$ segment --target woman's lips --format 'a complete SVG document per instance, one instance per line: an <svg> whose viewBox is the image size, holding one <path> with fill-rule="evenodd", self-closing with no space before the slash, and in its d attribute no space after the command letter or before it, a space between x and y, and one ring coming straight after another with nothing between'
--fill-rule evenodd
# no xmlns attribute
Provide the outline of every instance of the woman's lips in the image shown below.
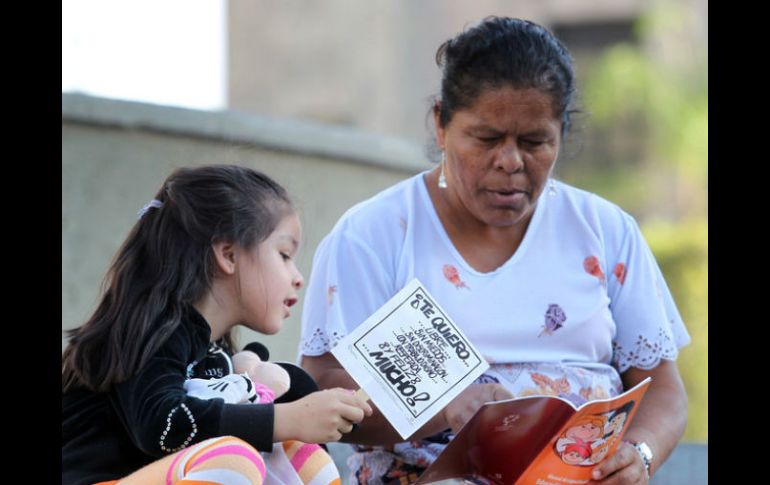
<svg viewBox="0 0 770 485"><path fill-rule="evenodd" d="M492 201L493 205L508 206L518 206L526 202L528 196L527 192L518 190L502 191L488 190L487 193Z"/></svg>

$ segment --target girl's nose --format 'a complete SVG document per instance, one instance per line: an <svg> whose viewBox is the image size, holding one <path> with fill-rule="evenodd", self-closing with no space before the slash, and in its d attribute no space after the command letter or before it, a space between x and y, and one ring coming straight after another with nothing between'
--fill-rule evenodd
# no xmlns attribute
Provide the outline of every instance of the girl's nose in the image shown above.
<svg viewBox="0 0 770 485"><path fill-rule="evenodd" d="M304 285L304 279L302 275L298 270L297 273L293 281L293 285L297 290L301 289Z"/></svg>

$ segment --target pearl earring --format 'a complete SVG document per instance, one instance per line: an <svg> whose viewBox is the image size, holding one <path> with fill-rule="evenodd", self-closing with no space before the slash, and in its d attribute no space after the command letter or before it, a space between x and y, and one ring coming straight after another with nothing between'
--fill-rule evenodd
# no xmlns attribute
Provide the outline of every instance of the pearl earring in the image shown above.
<svg viewBox="0 0 770 485"><path fill-rule="evenodd" d="M552 179L550 180L549 181L549 194L550 196L554 196L556 194L556 190L555 183L553 179Z"/></svg>
<svg viewBox="0 0 770 485"><path fill-rule="evenodd" d="M441 167L441 169L438 181L438 187L442 189L446 188L447 184L444 172L445 154L445 152L442 152Z"/></svg>

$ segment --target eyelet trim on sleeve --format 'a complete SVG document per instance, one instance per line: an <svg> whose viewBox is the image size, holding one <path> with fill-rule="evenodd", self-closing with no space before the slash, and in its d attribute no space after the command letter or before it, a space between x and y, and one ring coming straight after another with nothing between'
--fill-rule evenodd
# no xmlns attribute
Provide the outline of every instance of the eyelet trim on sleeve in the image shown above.
<svg viewBox="0 0 770 485"><path fill-rule="evenodd" d="M345 335L335 331L329 334L317 327L310 336L302 340L302 353L306 355L316 356L326 352L337 345L339 341L343 339Z"/></svg>
<svg viewBox="0 0 770 485"><path fill-rule="evenodd" d="M168 453L176 452L188 446L197 433L197 426L194 418L188 407L183 403L172 409L167 418L167 424L165 429L162 434L159 442L161 450ZM173 416L180 407L184 410L192 426L192 431L183 443L183 444L175 448L169 448L165 446L165 441L172 425L171 422Z"/></svg>
<svg viewBox="0 0 770 485"><path fill-rule="evenodd" d="M639 335L631 348L625 347L617 342L613 342L613 364L621 374L631 367L647 370L654 368L659 364L661 359L674 360L678 354L678 349L671 337L670 333L664 329L660 328L656 337L652 339Z"/></svg>

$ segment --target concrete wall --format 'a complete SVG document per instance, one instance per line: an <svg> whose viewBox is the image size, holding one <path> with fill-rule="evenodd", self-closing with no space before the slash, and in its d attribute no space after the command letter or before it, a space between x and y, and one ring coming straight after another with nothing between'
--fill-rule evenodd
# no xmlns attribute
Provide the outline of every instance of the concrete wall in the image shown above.
<svg viewBox="0 0 770 485"><path fill-rule="evenodd" d="M309 2L298 0L228 0L227 26L228 46L227 106L254 112L335 123L406 138L420 144L426 141L425 117L429 106L428 99L439 92L440 71L435 62L436 50L443 42L489 15L499 15L527 18L549 27L557 23L581 23L589 21L633 20L650 5L646 0L545 0L513 2L509 0L371 0L363 2L355 0L326 0L322 2Z"/></svg>
<svg viewBox="0 0 770 485"><path fill-rule="evenodd" d="M136 220L138 210L152 198L166 176L176 167L210 163L237 163L263 171L285 186L296 200L304 226L304 238L298 259L300 270L309 278L314 249L346 209L398 181L430 167L419 147L399 139L377 136L347 129L233 112L216 113L62 94L62 330L79 326L93 312L101 282L112 257ZM265 338L245 329L239 330L242 344L260 338L271 350L271 359L294 361L298 342L301 310L297 310L279 335ZM62 350L66 344L62 335Z"/></svg>

